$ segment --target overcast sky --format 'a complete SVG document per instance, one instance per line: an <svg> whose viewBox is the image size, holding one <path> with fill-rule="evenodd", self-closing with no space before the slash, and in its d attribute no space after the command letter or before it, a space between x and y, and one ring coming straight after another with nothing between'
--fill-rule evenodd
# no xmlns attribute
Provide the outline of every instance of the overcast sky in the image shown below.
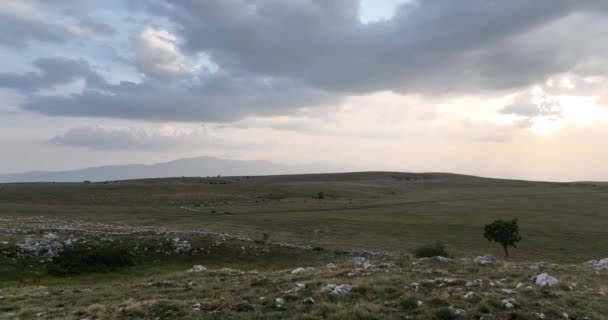
<svg viewBox="0 0 608 320"><path fill-rule="evenodd" d="M115 0L97 1L63 0L0 0L0 173L39 170L55 170L124 163L148 163L202 155L245 160L266 160L286 164L327 163L343 165L345 169L460 172L487 176L552 180L608 180L608 1L602 0L360 0Z"/></svg>

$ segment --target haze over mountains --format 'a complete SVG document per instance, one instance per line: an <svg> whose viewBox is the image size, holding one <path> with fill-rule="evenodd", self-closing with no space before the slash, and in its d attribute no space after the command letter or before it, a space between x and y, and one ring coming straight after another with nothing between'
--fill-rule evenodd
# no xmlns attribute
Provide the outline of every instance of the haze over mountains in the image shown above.
<svg viewBox="0 0 608 320"><path fill-rule="evenodd" d="M259 160L254 161L230 160L211 157L197 157L180 159L148 165L142 164L113 165L62 171L38 171L10 174L0 174L0 182L4 183L11 182L78 182L86 180L95 181L118 180L148 178L186 176L213 176L264 175L325 172L337 172L346 170L335 166L317 164L292 166L285 165Z"/></svg>

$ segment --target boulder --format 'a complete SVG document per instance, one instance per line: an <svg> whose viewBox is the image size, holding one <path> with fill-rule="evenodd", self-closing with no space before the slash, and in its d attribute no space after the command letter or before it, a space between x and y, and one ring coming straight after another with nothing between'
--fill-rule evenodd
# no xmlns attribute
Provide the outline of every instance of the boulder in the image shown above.
<svg viewBox="0 0 608 320"><path fill-rule="evenodd" d="M553 277L546 273L542 273L538 275L537 275L532 278L532 281L534 281L536 285L541 286L551 286L555 285L560 282L557 278Z"/></svg>
<svg viewBox="0 0 608 320"><path fill-rule="evenodd" d="M473 261L475 263L482 265L492 265L497 263L497 261L496 257L489 255L485 255L481 256L477 256Z"/></svg>
<svg viewBox="0 0 608 320"><path fill-rule="evenodd" d="M373 267L373 264L369 262L369 261L367 258L363 257L356 257L352 259L352 261L353 265L358 268L367 269Z"/></svg>
<svg viewBox="0 0 608 320"><path fill-rule="evenodd" d="M200 272L207 271L207 268L201 265L194 265L191 269L187 270L187 272L191 273L195 272L194 273Z"/></svg>

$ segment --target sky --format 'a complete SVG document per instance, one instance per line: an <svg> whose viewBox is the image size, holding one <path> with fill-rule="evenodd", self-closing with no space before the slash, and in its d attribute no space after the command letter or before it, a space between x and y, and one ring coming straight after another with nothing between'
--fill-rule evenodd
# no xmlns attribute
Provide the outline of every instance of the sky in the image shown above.
<svg viewBox="0 0 608 320"><path fill-rule="evenodd" d="M0 0L0 174L38 170L61 170L110 164L153 163L186 157L207 156L243 160L266 160L283 164L327 163L351 170L439 171L509 178L559 181L608 180L608 2L601 0L416 0L121 0L93 1L61 0Z"/></svg>

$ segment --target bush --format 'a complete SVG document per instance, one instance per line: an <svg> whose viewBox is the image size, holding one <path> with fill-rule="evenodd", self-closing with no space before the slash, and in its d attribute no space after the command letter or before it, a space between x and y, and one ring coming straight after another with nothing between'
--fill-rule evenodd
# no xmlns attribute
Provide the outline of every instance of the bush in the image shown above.
<svg viewBox="0 0 608 320"><path fill-rule="evenodd" d="M410 310L415 309L418 307L417 300L412 298L405 298L401 300L399 304L402 310Z"/></svg>
<svg viewBox="0 0 608 320"><path fill-rule="evenodd" d="M449 255L445 247L446 246L441 243L437 243L435 244L422 246L414 250L414 254L416 258L426 258L430 257L441 256L448 257Z"/></svg>
<svg viewBox="0 0 608 320"><path fill-rule="evenodd" d="M435 319L440 320L452 320L456 318L452 311L448 308L440 308L442 309L438 309L435 313Z"/></svg>
<svg viewBox="0 0 608 320"><path fill-rule="evenodd" d="M125 248L105 247L87 247L81 246L79 247L66 248L61 254L46 265L47 271L50 274L59 276L95 272L108 272L115 271L121 268L133 265L133 261L129 252Z"/></svg>

